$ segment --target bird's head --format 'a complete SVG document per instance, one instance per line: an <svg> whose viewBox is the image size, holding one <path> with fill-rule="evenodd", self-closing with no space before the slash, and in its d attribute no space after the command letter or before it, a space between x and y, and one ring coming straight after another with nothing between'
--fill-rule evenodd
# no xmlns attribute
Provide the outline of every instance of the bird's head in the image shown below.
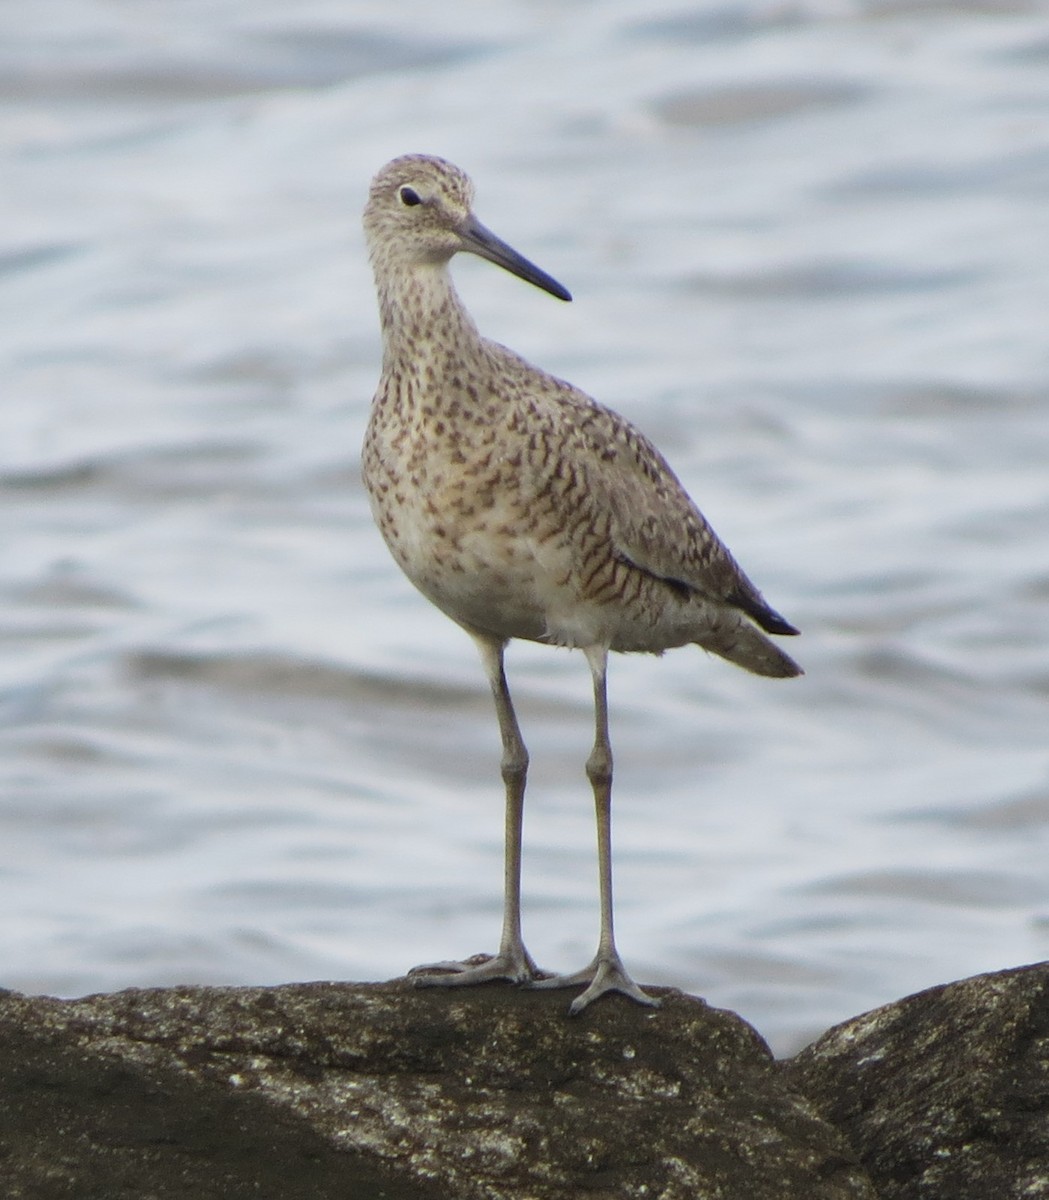
<svg viewBox="0 0 1049 1200"><path fill-rule="evenodd" d="M385 165L372 180L364 217L364 227L372 259L378 271L395 263L404 266L443 265L460 250L478 255L562 300L572 299L566 288L511 248L479 222L472 212L474 189L470 178L460 169L442 158L413 154L398 157Z"/></svg>

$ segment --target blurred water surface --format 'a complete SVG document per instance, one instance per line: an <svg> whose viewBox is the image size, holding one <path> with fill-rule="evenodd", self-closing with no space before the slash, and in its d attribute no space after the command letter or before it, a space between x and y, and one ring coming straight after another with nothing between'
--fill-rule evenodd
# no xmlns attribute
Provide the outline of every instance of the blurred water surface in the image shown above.
<svg viewBox="0 0 1049 1200"><path fill-rule="evenodd" d="M573 289L575 304L560 305L477 260L456 263L457 283L484 330L627 414L655 439L768 599L801 627L802 681L755 680L694 650L612 663L618 921L623 952L641 981L679 985L744 1014L784 1052L850 1014L946 979L1049 957L1049 11L1042 1L782 0L447 3L42 0L0 12L0 546L0 985L68 995L135 984L389 977L420 961L494 949L499 924L502 826L496 726L471 643L402 580L371 525L358 476L358 449L379 364L377 320L358 219L370 174L395 153L446 154L475 176L482 219ZM522 644L508 658L533 763L526 829L526 937L544 966L573 969L589 958L597 929L591 806L583 768L591 733L588 671L581 656Z"/></svg>

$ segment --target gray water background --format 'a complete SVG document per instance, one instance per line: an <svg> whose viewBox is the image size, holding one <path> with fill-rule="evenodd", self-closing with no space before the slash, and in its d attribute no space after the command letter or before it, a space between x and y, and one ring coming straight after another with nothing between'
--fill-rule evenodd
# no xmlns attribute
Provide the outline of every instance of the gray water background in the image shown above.
<svg viewBox="0 0 1049 1200"><path fill-rule="evenodd" d="M456 282L483 330L628 415L662 447L702 508L773 604L801 627L802 681L757 680L691 649L612 662L617 910L622 952L640 980L680 986L740 1012L786 1053L835 1021L931 984L1049 956L1049 4L867 0L364 3L43 0L0 8L0 986L69 995L124 986L392 977L416 962L494 949L499 927L502 823L496 726L472 644L401 578L372 526L358 475L358 450L379 366L378 320L358 220L370 175L406 150L446 154L474 175L481 218L574 291L567 307L476 260L455 263ZM583 767L592 731L588 672L582 655L517 644L507 658L533 765L526 818L525 935L543 966L575 969L591 956L597 928L592 813Z"/></svg>

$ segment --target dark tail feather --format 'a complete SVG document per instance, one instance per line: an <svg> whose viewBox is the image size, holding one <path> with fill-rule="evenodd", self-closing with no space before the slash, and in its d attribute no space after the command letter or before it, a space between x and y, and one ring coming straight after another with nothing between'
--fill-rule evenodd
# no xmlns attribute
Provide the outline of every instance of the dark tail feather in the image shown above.
<svg viewBox="0 0 1049 1200"><path fill-rule="evenodd" d="M752 592L737 591L727 597L728 602L742 610L766 632L779 635L798 635L800 631L767 604L756 590Z"/></svg>

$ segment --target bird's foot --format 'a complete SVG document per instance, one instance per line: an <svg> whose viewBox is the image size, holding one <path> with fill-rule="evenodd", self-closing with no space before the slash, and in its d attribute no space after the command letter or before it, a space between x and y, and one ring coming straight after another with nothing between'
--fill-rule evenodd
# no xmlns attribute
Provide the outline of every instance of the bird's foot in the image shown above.
<svg viewBox="0 0 1049 1200"><path fill-rule="evenodd" d="M478 954L462 961L445 961L421 965L413 968L407 973L416 987L461 987L501 980L516 984L529 983L543 975L524 948L504 950L495 955Z"/></svg>
<svg viewBox="0 0 1049 1200"><path fill-rule="evenodd" d="M562 988L586 984L586 989L570 1004L569 1015L576 1016L600 997L611 992L618 992L643 1005L651 1007L660 1007L662 1001L645 993L627 973L617 953L613 952L609 955L598 955L588 966L572 974L533 979L529 986L544 989Z"/></svg>

